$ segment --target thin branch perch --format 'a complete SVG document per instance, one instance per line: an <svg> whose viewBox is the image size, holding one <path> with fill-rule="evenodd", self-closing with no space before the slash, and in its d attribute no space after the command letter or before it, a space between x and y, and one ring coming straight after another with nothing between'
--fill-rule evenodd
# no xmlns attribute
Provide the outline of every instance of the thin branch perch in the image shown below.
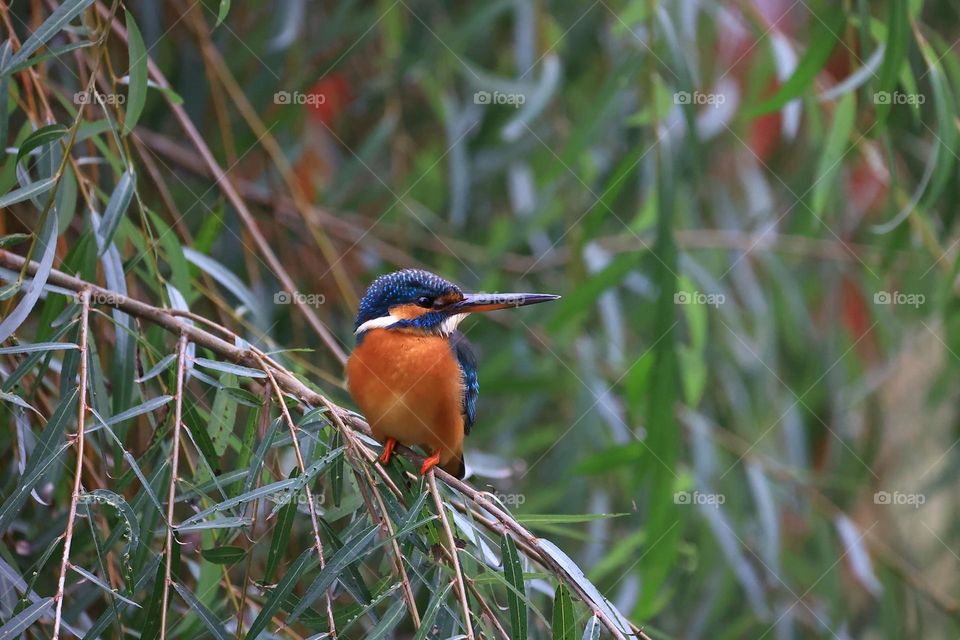
<svg viewBox="0 0 960 640"><path fill-rule="evenodd" d="M174 419L174 437L171 455L171 472L169 486L167 513L167 527L165 547L165 562L164 583L162 600L160 640L166 638L167 620L170 588L172 584L171 573L172 568L173 516L176 499L176 486L178 469L180 432L182 419L183 391L186 363L187 338L182 332L178 340L176 388Z"/></svg>
<svg viewBox="0 0 960 640"><path fill-rule="evenodd" d="M66 573L70 563L69 559L73 535L73 531L80 491L84 451L87 378L87 360L88 328L90 301L88 289L80 289L79 294L81 306L79 384L78 416L76 440L77 444L77 460L66 528L64 536L64 545L57 589L54 599L55 609L53 640L58 640L62 617L62 606L64 597Z"/></svg>

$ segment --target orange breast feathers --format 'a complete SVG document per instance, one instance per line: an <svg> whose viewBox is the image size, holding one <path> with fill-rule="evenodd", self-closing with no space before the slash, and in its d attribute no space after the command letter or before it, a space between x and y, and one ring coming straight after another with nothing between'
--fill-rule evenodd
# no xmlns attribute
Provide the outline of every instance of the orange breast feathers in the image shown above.
<svg viewBox="0 0 960 640"><path fill-rule="evenodd" d="M406 445L419 445L428 449L428 453L440 451L440 465L447 470L456 470L462 458L464 431L462 404L464 389L461 369L445 337L381 328L368 330L347 362L347 380L350 393L370 424L375 438L382 442L391 437Z"/></svg>

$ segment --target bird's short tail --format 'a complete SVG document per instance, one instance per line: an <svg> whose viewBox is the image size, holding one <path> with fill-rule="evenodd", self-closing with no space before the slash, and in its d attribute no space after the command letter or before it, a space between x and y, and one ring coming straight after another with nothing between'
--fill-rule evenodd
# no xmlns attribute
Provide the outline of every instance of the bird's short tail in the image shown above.
<svg viewBox="0 0 960 640"><path fill-rule="evenodd" d="M465 466L462 453L452 458L445 464L441 467L448 473L459 479L463 479L465 475Z"/></svg>

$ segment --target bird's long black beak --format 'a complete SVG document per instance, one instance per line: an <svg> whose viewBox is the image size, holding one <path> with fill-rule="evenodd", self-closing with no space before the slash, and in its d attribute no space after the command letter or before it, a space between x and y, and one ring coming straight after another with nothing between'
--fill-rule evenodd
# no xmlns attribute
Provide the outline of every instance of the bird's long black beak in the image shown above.
<svg viewBox="0 0 960 640"><path fill-rule="evenodd" d="M464 313L484 312L517 307L541 303L559 299L559 295L535 293L476 293L474 294L465 294L463 299L445 307L444 311L451 314Z"/></svg>

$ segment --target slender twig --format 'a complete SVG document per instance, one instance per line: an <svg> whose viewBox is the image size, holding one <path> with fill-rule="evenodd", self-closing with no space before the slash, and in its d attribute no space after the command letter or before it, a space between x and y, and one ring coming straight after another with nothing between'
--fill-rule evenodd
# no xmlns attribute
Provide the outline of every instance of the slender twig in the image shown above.
<svg viewBox="0 0 960 640"><path fill-rule="evenodd" d="M77 445L77 459L68 517L64 538L64 544L57 589L54 598L56 604L54 622L53 639L58 640L61 625L66 573L68 568L75 519L80 492L85 440L84 434L85 426L87 378L87 357L88 325L90 302L88 289L82 289L79 293L81 308L80 339L79 394L76 441Z"/></svg>
<svg viewBox="0 0 960 640"><path fill-rule="evenodd" d="M337 254L325 227L313 223L309 214L310 202L281 146L260 117L257 110L250 102L240 84L233 75L210 36L210 28L204 18L201 13L191 12L192 22L202 51L213 72L231 98L232 103L273 162L292 197L296 207L325 260L344 300L353 305L357 302L352 283L342 262L342 256Z"/></svg>
<svg viewBox="0 0 960 640"><path fill-rule="evenodd" d="M261 257L287 292L294 294L298 291L294 281L260 230L253 215L240 195L227 172L222 168L185 110L174 98L165 94L167 103L186 135L201 157L214 177L216 186L221 190L234 209L252 238ZM299 301L297 296L295 306L299 308L331 354L343 364L346 360L346 355L334 335L307 304ZM152 59L148 58L147 62L149 74L160 89L167 89L172 87L165 76ZM123 25L111 15L109 18L112 29L122 41L127 42L127 33ZM101 14L106 14L105 9L96 5Z"/></svg>
<svg viewBox="0 0 960 640"><path fill-rule="evenodd" d="M289 429L300 474L306 474L306 466L303 458L296 426L284 401L283 393L268 365L261 356L257 356L260 367L267 375L280 408ZM309 482L305 482L304 488L321 570L325 568L325 554L319 530L319 522L317 517L313 495ZM330 638L336 638L336 629L329 588L325 592L326 606Z"/></svg>
<svg viewBox="0 0 960 640"><path fill-rule="evenodd" d="M368 468L365 464L363 471L369 485L378 504L380 514L380 521L384 529L384 534L390 539L392 554L395 561L395 565L402 583L404 594L414 625L415 629L419 629L421 621L410 580L403 563L403 556L391 522L387 512L384 500Z"/></svg>
<svg viewBox="0 0 960 640"><path fill-rule="evenodd" d="M172 584L171 573L172 564L173 522L179 455L184 386L186 364L187 335L181 334L178 341L177 356L177 370L174 421L174 436L171 457L171 472L169 486L167 510L167 530L165 548L165 567L161 614L161 627L160 636L161 640L166 637L167 621L167 613L169 601L169 591Z"/></svg>
<svg viewBox="0 0 960 640"><path fill-rule="evenodd" d="M357 431L370 435L369 426L354 414L336 405L323 395L314 391L287 369L264 360L254 350L241 348L193 325L180 319L168 309L159 308L103 288L56 270L49 270L48 277L49 284L76 291L89 288L92 302L116 308L155 324L173 333L185 335L190 341L234 363L260 369L265 362L280 389L310 406L324 406L347 444L367 459L372 454L357 437ZM611 636L619 640L625 640L627 635L649 640L649 636L638 628L624 629L605 613L606 604L598 601L583 588L578 577L554 559L533 534L483 492L435 467L433 473L446 484L461 494L498 523L497 532L508 531L521 541L518 546L528 558L542 566L551 574L570 588L598 617ZM38 264L5 250L0 250L0 266L12 269L25 268L25 273L32 275L36 273ZM423 459L406 447L398 446L395 452L419 464Z"/></svg>
<svg viewBox="0 0 960 640"><path fill-rule="evenodd" d="M457 550L456 541L452 532L442 499L436 484L435 474L432 470L426 474L429 490L432 496L445 533L450 552L450 556L455 575L456 583L461 606L463 610L467 639L472 640L474 636L469 605L467 599L466 588Z"/></svg>

